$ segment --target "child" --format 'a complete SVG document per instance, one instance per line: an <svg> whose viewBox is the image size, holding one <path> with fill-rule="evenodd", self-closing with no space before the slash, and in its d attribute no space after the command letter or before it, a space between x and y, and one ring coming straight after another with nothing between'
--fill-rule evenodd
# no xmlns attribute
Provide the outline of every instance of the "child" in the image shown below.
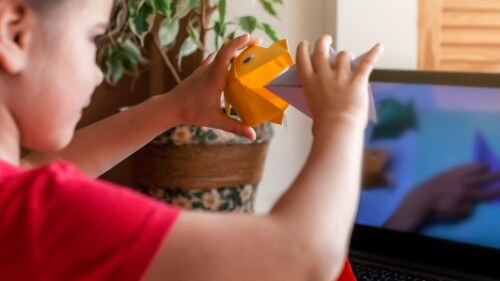
<svg viewBox="0 0 500 281"><path fill-rule="evenodd" d="M238 50L259 42L244 35L224 45L216 55L212 55L187 79L170 93L152 98L128 110L74 133L75 126L95 87L102 82L102 75L95 63L95 38L105 33L113 4L112 0L0 0L0 275L2 280L139 280L332 280L338 276L344 264L358 199L363 133L367 118L368 98L368 78L381 51L381 46L375 46L355 73L350 70L351 58L344 52L339 53L335 68L330 68L328 54L331 38L326 36L318 40L311 60L308 43L302 42L298 48L297 61L302 83L306 90L314 121L312 130L314 140L309 158L299 176L267 216L212 214L183 211L159 203L128 190L83 176L75 167L55 160L72 161L87 176L96 177L138 149L160 133L180 123L221 128L253 139L255 135L252 129L226 117L218 108L229 64ZM38 152L20 160L20 146Z"/></svg>

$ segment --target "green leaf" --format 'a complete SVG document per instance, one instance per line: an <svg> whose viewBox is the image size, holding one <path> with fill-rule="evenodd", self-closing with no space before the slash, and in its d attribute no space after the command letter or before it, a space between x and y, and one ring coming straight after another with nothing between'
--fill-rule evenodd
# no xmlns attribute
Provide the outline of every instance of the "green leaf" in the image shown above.
<svg viewBox="0 0 500 281"><path fill-rule="evenodd" d="M144 47L144 39L147 33L151 30L153 23L155 15L154 9L151 5L144 1L137 11L136 14L132 15L131 19L129 20L129 24L132 31L136 36L140 38L141 43Z"/></svg>
<svg viewBox="0 0 500 281"><path fill-rule="evenodd" d="M257 25L257 29L258 28L264 31L268 37L272 39L274 41L280 40L281 38L279 34L271 25L265 23L261 23Z"/></svg>
<svg viewBox="0 0 500 281"><path fill-rule="evenodd" d="M120 72L122 67L116 59L116 47L110 45L100 49L98 57L98 62L104 75L107 82L111 85L116 85L117 82L121 77ZM118 80L115 80L116 77Z"/></svg>
<svg viewBox="0 0 500 281"><path fill-rule="evenodd" d="M110 45L103 47L98 51L97 58L97 62L100 67L100 68L103 73L107 73L107 72L109 68L109 63L111 56L112 49Z"/></svg>
<svg viewBox="0 0 500 281"><path fill-rule="evenodd" d="M101 64L103 65L105 61L107 61L109 56L111 52L111 45L107 45L100 48L97 53L97 62L100 66Z"/></svg>
<svg viewBox="0 0 500 281"><path fill-rule="evenodd" d="M125 26L128 19L127 14L127 10L122 7L119 3L119 1L116 1L115 4L114 11L113 9L112 22L111 20L109 31L112 32L116 30L121 30ZM128 9L129 11L131 8Z"/></svg>
<svg viewBox="0 0 500 281"><path fill-rule="evenodd" d="M179 20L174 20L164 19L161 23L159 31L159 36L161 45L164 46L169 46L174 43L177 36L179 32Z"/></svg>
<svg viewBox="0 0 500 281"><path fill-rule="evenodd" d="M115 86L123 76L124 74L123 69L120 67L115 67L117 68L112 68L111 73L110 71L110 76L107 78L111 85Z"/></svg>
<svg viewBox="0 0 500 281"><path fill-rule="evenodd" d="M138 70L138 66L137 62L130 58L126 52L124 52L120 54L121 65L123 66L123 71L129 74L133 74L134 73Z"/></svg>
<svg viewBox="0 0 500 281"><path fill-rule="evenodd" d="M124 74L124 70L119 58L119 52L115 51L114 51L110 59L110 68L108 72L106 78L108 82L112 85L116 85L118 81L122 78Z"/></svg>
<svg viewBox="0 0 500 281"><path fill-rule="evenodd" d="M266 0L259 0L260 3L266 12L271 15L275 17L277 17L277 13L276 11L273 3L269 2Z"/></svg>
<svg viewBox="0 0 500 281"><path fill-rule="evenodd" d="M236 32L234 31L230 33L226 36L226 40L234 40L236 36Z"/></svg>
<svg viewBox="0 0 500 281"><path fill-rule="evenodd" d="M173 0L152 0L153 4L154 7L157 12L167 17L168 18L170 18L171 12L171 1Z"/></svg>
<svg viewBox="0 0 500 281"><path fill-rule="evenodd" d="M214 41L215 49L218 50L219 48L219 36L217 35L215 35L215 41L214 39L215 43Z"/></svg>
<svg viewBox="0 0 500 281"><path fill-rule="evenodd" d="M217 6L219 13L219 22L224 23L226 18L227 10L227 1L225 0L219 0L219 2Z"/></svg>
<svg viewBox="0 0 500 281"><path fill-rule="evenodd" d="M172 0L171 7L171 13L170 17L173 18L177 12L177 7L179 0Z"/></svg>
<svg viewBox="0 0 500 281"><path fill-rule="evenodd" d="M184 42L183 42L179 51L177 64L179 70L181 69L182 61L183 58L192 54L196 51L198 50L198 48L196 44L193 41L191 37L187 37L189 38L186 38Z"/></svg>
<svg viewBox="0 0 500 281"><path fill-rule="evenodd" d="M217 35L221 37L224 37L226 30L226 26L225 24L218 21L214 23L214 31L216 34Z"/></svg>
<svg viewBox="0 0 500 281"><path fill-rule="evenodd" d="M119 80L126 74L136 74L139 68L139 64L142 60L142 56L140 47L130 39L121 39L114 45L108 45L100 50L98 56L98 62L105 76L107 82L111 85L116 85Z"/></svg>
<svg viewBox="0 0 500 281"><path fill-rule="evenodd" d="M258 23L257 19L253 16L243 16L245 17L241 17L237 18L237 23L238 25L242 30L251 34L257 27Z"/></svg>
<svg viewBox="0 0 500 281"><path fill-rule="evenodd" d="M144 0L143 0L139 2L133 2L127 1L129 6L128 5L129 9L130 17L135 17L137 14L138 9L139 11L140 6L142 6L144 2ZM118 6L118 3L117 4Z"/></svg>
<svg viewBox="0 0 500 281"><path fill-rule="evenodd" d="M113 54L113 59L115 62L115 68L122 68L121 72L125 72L129 74L134 73L138 70L138 61L134 56L134 55L128 52L127 49L123 48L120 46Z"/></svg>
<svg viewBox="0 0 500 281"><path fill-rule="evenodd" d="M187 30L188 34L194 43L196 44L197 48L205 51L205 47L203 43L201 42L199 38L200 36L200 31L196 29L193 27L192 22L188 22L190 23L187 26Z"/></svg>
<svg viewBox="0 0 500 281"><path fill-rule="evenodd" d="M175 13L173 17L171 18L175 19L179 19L185 17L193 8L201 6L200 5L200 0L176 0L175 3Z"/></svg>
<svg viewBox="0 0 500 281"><path fill-rule="evenodd" d="M135 44L131 41L130 40L126 40L119 43L120 47L126 52L129 54L129 55L134 61L138 62L142 60L142 56L140 47Z"/></svg>

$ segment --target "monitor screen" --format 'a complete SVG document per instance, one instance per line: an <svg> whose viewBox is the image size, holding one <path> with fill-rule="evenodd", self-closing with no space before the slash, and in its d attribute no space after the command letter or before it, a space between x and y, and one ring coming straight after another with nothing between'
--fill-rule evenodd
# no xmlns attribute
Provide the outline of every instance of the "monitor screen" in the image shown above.
<svg viewBox="0 0 500 281"><path fill-rule="evenodd" d="M487 87L387 82L371 82L377 109L378 124L370 124L366 132L362 190L356 223L360 225L387 229L484 247L500 249L500 88Z"/></svg>

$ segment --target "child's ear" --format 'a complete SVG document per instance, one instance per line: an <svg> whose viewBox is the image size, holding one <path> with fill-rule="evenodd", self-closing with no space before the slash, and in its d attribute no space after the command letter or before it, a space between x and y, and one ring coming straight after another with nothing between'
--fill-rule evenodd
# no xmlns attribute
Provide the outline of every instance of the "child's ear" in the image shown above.
<svg viewBox="0 0 500 281"><path fill-rule="evenodd" d="M31 10L20 0L4 0L0 2L0 68L9 73L14 74L18 73L26 67L28 59L28 47L31 41L31 28L33 28L33 15Z"/></svg>

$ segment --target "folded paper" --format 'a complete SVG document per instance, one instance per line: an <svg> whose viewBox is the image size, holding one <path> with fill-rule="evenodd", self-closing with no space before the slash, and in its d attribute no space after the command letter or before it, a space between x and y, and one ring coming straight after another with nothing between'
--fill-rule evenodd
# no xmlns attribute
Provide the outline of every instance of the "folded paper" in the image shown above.
<svg viewBox="0 0 500 281"><path fill-rule="evenodd" d="M250 126L254 126L266 121L270 121L281 125L284 113L288 106L287 102L280 98L264 87L266 85L292 65L293 61L288 49L287 42L284 40L277 41L268 48L257 46L250 47L243 51L234 61L229 71L229 75L227 84L224 94L226 109L226 113L230 114L230 104L244 123Z"/></svg>
<svg viewBox="0 0 500 281"><path fill-rule="evenodd" d="M235 59L229 71L228 80L224 95L226 111L229 115L231 105L245 125L254 126L267 121L282 125L284 113L288 106L290 104L311 118L311 112L298 75L296 67L293 63L286 40L278 40L268 48L253 46L246 49ZM376 111L371 88L369 88L369 118L371 122L377 123ZM364 54L352 62L351 69L356 70L363 59ZM330 63L334 66L336 55L335 50L330 47Z"/></svg>
<svg viewBox="0 0 500 281"><path fill-rule="evenodd" d="M411 100L405 104L391 97L381 100L378 104L378 122L374 128L370 140L372 141L382 139L396 139L402 136L406 131L413 130L417 131L417 117L413 101Z"/></svg>
<svg viewBox="0 0 500 281"><path fill-rule="evenodd" d="M494 152L490 145L486 140L484 136L480 132L476 132L474 142L474 163L479 164L487 164L491 172L496 172L500 170L500 159ZM481 187L487 189L497 188L500 183L498 180L485 185ZM496 204L500 204L500 199L495 199L493 200Z"/></svg>
<svg viewBox="0 0 500 281"><path fill-rule="evenodd" d="M363 156L362 181L362 186L361 184L363 190L371 190L377 188L392 186L393 185L388 175L387 171L390 153L389 151L381 148L365 148Z"/></svg>

